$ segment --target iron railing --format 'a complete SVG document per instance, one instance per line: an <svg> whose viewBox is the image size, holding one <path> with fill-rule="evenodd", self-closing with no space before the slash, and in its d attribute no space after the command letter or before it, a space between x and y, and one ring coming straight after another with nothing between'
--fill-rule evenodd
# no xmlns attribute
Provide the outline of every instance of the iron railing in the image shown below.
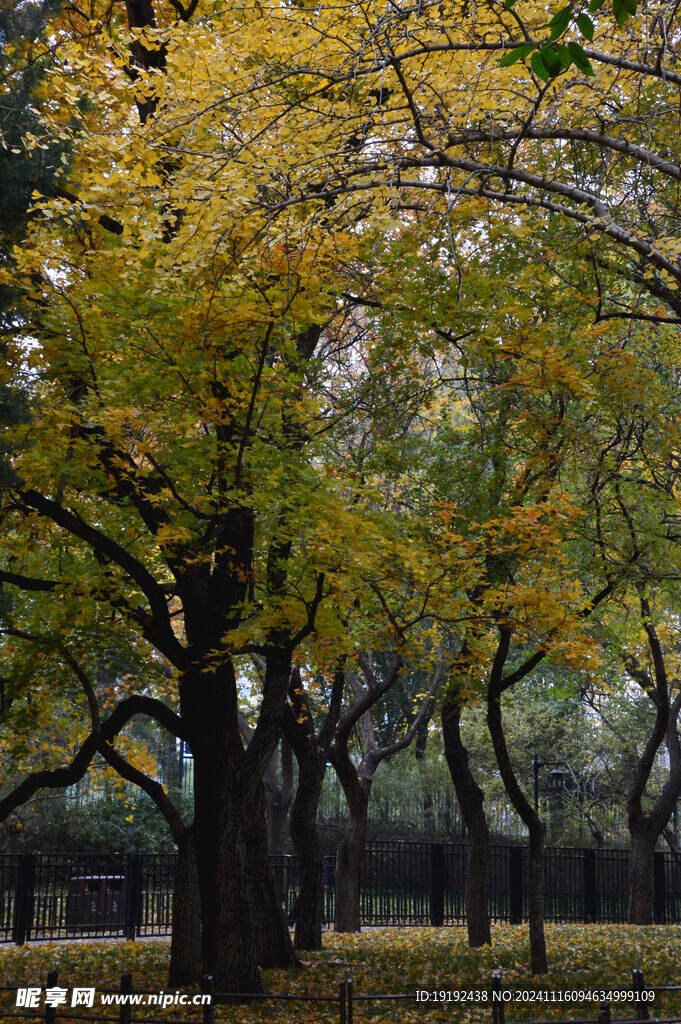
<svg viewBox="0 0 681 1024"><path fill-rule="evenodd" d="M176 859L174 854L88 855L54 854L0 854L0 943L80 937L163 935L170 933L172 921L172 898ZM382 841L367 843L360 889L361 922L366 925L457 925L466 922L465 889L467 844ZM627 921L629 851L570 848L547 848L545 852L545 917L550 922L610 922ZM490 849L489 902L491 920L518 923L527 919L529 908L529 852L522 847L494 845ZM670 853L657 851L654 856L654 918L657 923L681 923L681 865ZM300 887L300 868L295 855L272 856L271 860L274 877L289 923L294 924ZM335 859L326 857L323 921L331 925L335 914Z"/></svg>

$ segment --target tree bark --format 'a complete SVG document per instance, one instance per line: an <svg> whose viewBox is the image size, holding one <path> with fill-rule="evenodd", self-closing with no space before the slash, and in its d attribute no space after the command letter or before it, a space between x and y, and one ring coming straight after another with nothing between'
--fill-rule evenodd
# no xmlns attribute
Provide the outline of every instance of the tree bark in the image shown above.
<svg viewBox="0 0 681 1024"><path fill-rule="evenodd" d="M275 855L282 855L287 852L289 829L289 813L293 797L293 774L292 751L286 736L282 736L280 749L281 755L282 781L280 785L277 776L277 756L272 759L271 766L266 773L264 779L269 853Z"/></svg>
<svg viewBox="0 0 681 1024"><path fill-rule="evenodd" d="M442 710L442 726L446 758L468 834L469 843L465 889L466 918L469 947L473 948L492 943L489 912L489 831L484 809L484 793L478 785L470 769L468 753L462 741L460 732L461 706L453 688L447 693Z"/></svg>
<svg viewBox="0 0 681 1024"><path fill-rule="evenodd" d="M632 841L630 868L630 882L628 920L629 924L644 925L653 924L653 876L654 854L657 837L656 832L647 828L644 821L631 831Z"/></svg>
<svg viewBox="0 0 681 1024"><path fill-rule="evenodd" d="M259 967L267 968L286 968L298 966L281 900L270 865L268 835L265 817L265 800L262 786L259 786L254 801L249 801L250 806L245 809L244 817L250 867L249 896L253 924L255 931Z"/></svg>
<svg viewBox="0 0 681 1024"><path fill-rule="evenodd" d="M354 795L350 808L350 818L347 830L337 852L335 883L336 908L335 913L335 932L359 932L361 928L360 899L360 885L362 864L366 847L369 793L357 787L358 791Z"/></svg>
<svg viewBox="0 0 681 1024"><path fill-rule="evenodd" d="M538 974L545 973L548 969L544 927L545 881L544 856L544 840L545 830L543 824L535 814L536 820L529 825L530 884L529 922L530 938L530 960L532 972Z"/></svg>
<svg viewBox="0 0 681 1024"><path fill-rule="evenodd" d="M320 950L322 946L322 925L324 882L324 859L316 825L316 819L324 772L315 750L311 748L307 756L298 756L299 774L298 786L291 814L291 835L300 866L300 892L296 912L294 948L301 950Z"/></svg>
<svg viewBox="0 0 681 1024"><path fill-rule="evenodd" d="M168 982L170 987L188 987L198 982L201 976L201 916L200 893L193 830L188 827L178 843L178 854L173 901L173 916L171 940L171 953Z"/></svg>
<svg viewBox="0 0 681 1024"><path fill-rule="evenodd" d="M218 673L203 673L197 668L186 672L181 681L181 696L183 716L188 726L190 744L194 758L195 842L201 901L202 935L202 972L213 976L215 988L218 992L255 993L262 991L254 929L251 920L250 879L250 860L244 827L239 771L244 754L237 723L236 682L231 664L226 662Z"/></svg>

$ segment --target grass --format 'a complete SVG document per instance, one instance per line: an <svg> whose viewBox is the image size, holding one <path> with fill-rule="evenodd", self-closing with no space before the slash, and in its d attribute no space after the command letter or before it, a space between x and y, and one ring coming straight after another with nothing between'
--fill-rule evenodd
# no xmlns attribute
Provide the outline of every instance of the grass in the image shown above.
<svg viewBox="0 0 681 1024"><path fill-rule="evenodd" d="M647 985L681 984L681 926L634 927L625 925L553 925L546 928L550 971L548 976L532 977L528 969L529 943L527 926L494 926L492 947L468 950L463 928L426 928L376 929L357 935L325 934L323 952L303 955L304 969L288 972L264 971L265 990L276 993L337 995L340 979L352 977L355 994L405 993L413 996L416 990L489 990L491 973L500 970L505 990L582 990L630 987L632 967L642 967ZM168 942L88 942L0 948L0 986L44 985L48 970L57 969L61 986L84 985L118 990L121 972L131 971L136 989L165 990L169 953ZM422 1003L410 999L395 1003L355 1003L355 1020L390 1022L492 1022L492 1009L489 1001ZM283 1024L339 1020L339 1007L320 1004L271 1003L217 1008L217 1020L235 1022L279 1021ZM505 1004L507 1021L597 1017L599 1001L566 1002L536 1001ZM165 1010L136 1008L133 1018L157 1017L200 1020L200 1008ZM651 1016L681 1016L681 994L658 995ZM9 1024L15 993L4 993L0 1021ZM613 1018L634 1019L636 1007L630 1003L613 1009ZM97 1001L89 1019L95 1020L97 1013L117 1016L117 1010L97 1008Z"/></svg>

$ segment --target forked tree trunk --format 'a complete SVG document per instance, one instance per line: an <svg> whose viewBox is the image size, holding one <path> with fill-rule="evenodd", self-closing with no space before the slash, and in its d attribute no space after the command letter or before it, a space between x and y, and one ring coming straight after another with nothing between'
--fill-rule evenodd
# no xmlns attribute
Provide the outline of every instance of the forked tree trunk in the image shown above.
<svg viewBox="0 0 681 1024"><path fill-rule="evenodd" d="M644 823L631 829L632 843L630 866L630 879L628 920L629 924L646 925L653 923L653 878L654 854L657 836L646 828Z"/></svg>
<svg viewBox="0 0 681 1024"><path fill-rule="evenodd" d="M478 785L470 769L467 751L462 741L460 731L461 707L455 694L452 690L445 699L442 711L442 724L446 758L468 835L469 843L465 891L467 933L469 946L473 948L492 943L489 913L489 867L490 861L488 825L484 811L484 793Z"/></svg>
<svg viewBox="0 0 681 1024"><path fill-rule="evenodd" d="M195 985L201 977L201 915L200 896L193 831L188 827L179 842L176 874L174 888L170 962L168 984L173 987L189 987Z"/></svg>
<svg viewBox="0 0 681 1024"><path fill-rule="evenodd" d="M510 636L505 630L496 661L498 665L498 679L489 687L487 721L501 777L510 800L529 831L530 845L530 899L529 918L531 966L532 974L540 974L548 972L548 967L544 929L544 843L545 827L521 790L512 767L506 744L501 711L502 682L500 677Z"/></svg>
<svg viewBox="0 0 681 1024"><path fill-rule="evenodd" d="M325 866L316 824L317 812L326 770L326 757L340 713L345 681L345 668L346 658L343 654L336 664L329 707L321 730L317 733L312 714L299 671L295 668L291 674L289 693L290 702L284 711L284 731L298 762L298 784L291 813L291 835L300 866L300 891L296 911L295 948L302 950L318 950L322 948L322 926Z"/></svg>

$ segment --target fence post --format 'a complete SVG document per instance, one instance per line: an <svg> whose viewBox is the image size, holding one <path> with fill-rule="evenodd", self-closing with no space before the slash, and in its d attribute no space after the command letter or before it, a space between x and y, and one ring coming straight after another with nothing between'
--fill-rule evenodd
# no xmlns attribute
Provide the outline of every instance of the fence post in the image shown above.
<svg viewBox="0 0 681 1024"><path fill-rule="evenodd" d="M665 854L663 851L655 851L653 862L653 882L654 888L653 911L654 922L657 924L662 924L666 923L666 899Z"/></svg>
<svg viewBox="0 0 681 1024"><path fill-rule="evenodd" d="M126 939L134 941L139 931L139 910L142 885L142 859L139 853L128 854L126 923L125 927Z"/></svg>
<svg viewBox="0 0 681 1024"><path fill-rule="evenodd" d="M121 1002L120 1009L120 1014L119 1018L120 1024L132 1024L132 1006L129 1000L125 1002ZM121 975L120 988L120 993L123 995L132 993L133 989L132 982L132 975L129 973L125 973Z"/></svg>
<svg viewBox="0 0 681 1024"><path fill-rule="evenodd" d="M632 976L634 992L637 997L636 1004L636 1018L647 1021L650 1017L650 1011L648 1001L641 998L645 988L644 981L643 970L634 968L632 971Z"/></svg>
<svg viewBox="0 0 681 1024"><path fill-rule="evenodd" d="M35 854L21 854L19 860L13 917L12 938L16 945L22 945L29 939L32 921L33 897L35 874Z"/></svg>
<svg viewBox="0 0 681 1024"><path fill-rule="evenodd" d="M593 849L583 849L583 873L584 895L584 920L586 923L595 922L597 918L596 870L596 851Z"/></svg>
<svg viewBox="0 0 681 1024"><path fill-rule="evenodd" d="M351 978L348 978L346 987L347 999L347 1024L353 1024L354 1009L353 1006L353 982Z"/></svg>
<svg viewBox="0 0 681 1024"><path fill-rule="evenodd" d="M493 1024L505 1024L505 1009L502 994L501 976L499 972L493 972L491 978L492 1000L493 1020Z"/></svg>
<svg viewBox="0 0 681 1024"><path fill-rule="evenodd" d="M46 1005L44 1018L45 1024L54 1024L57 1020L57 1014L56 1007ZM46 988L48 989L57 986L58 978L58 970L53 970L48 973L47 977Z"/></svg>
<svg viewBox="0 0 681 1024"><path fill-rule="evenodd" d="M431 884L430 907L430 925L439 927L443 925L444 919L445 860L443 843L431 843Z"/></svg>
<svg viewBox="0 0 681 1024"><path fill-rule="evenodd" d="M522 923L523 917L523 886L522 863L522 848L518 846L514 846L509 848L509 871L510 903L510 923L514 924L518 924Z"/></svg>
<svg viewBox="0 0 681 1024"><path fill-rule="evenodd" d="M609 1001L601 1001L597 1020L597 1024L611 1024L611 1013Z"/></svg>
<svg viewBox="0 0 681 1024"><path fill-rule="evenodd" d="M202 1020L202 1024L214 1024L214 996L213 977L210 975L205 975L202 977L201 990L202 995L210 995L210 1004L204 1003L202 1009L203 1013Z"/></svg>
<svg viewBox="0 0 681 1024"><path fill-rule="evenodd" d="M340 982L339 990L340 1017L339 1015L340 1024L347 1024L346 1009L346 981L344 980Z"/></svg>

